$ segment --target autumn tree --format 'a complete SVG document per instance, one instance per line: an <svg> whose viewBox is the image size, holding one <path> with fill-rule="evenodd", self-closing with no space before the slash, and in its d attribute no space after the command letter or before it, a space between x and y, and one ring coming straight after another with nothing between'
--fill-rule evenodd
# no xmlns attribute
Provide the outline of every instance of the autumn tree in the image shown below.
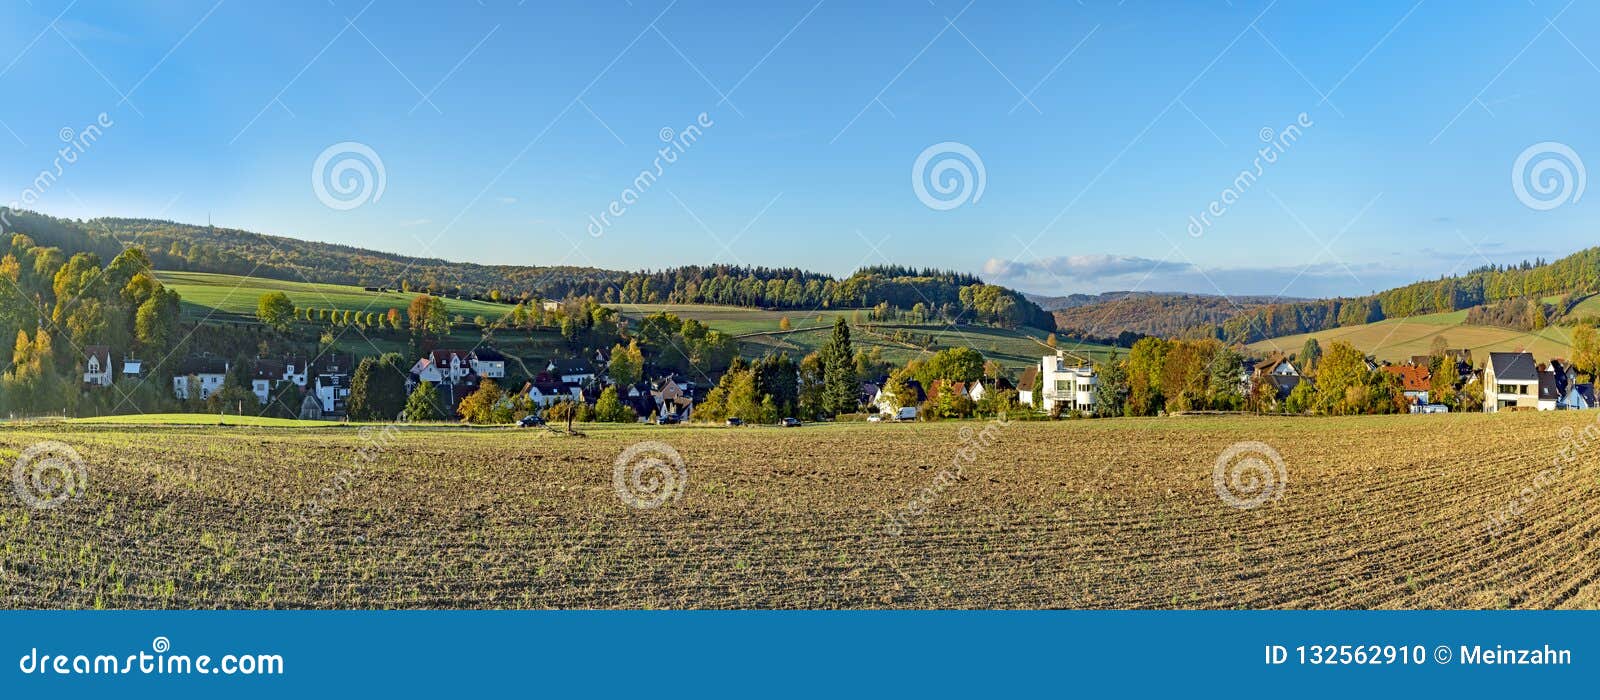
<svg viewBox="0 0 1600 700"><path fill-rule="evenodd" d="M262 323L280 332L287 331L291 325L295 316L295 306L286 293L279 291L262 294L258 300L256 316Z"/></svg>
<svg viewBox="0 0 1600 700"><path fill-rule="evenodd" d="M431 335L440 336L448 333L450 328L450 321L446 305L442 299L426 294L422 294L413 298L408 307L408 314L411 329L415 332Z"/></svg>
<svg viewBox="0 0 1600 700"><path fill-rule="evenodd" d="M465 421L482 424L495 422L494 417L496 405L503 399L504 393L493 379L484 379L476 390L462 401L458 409Z"/></svg>
<svg viewBox="0 0 1600 700"><path fill-rule="evenodd" d="M641 382L644 362L643 354L636 339L632 339L626 347L619 344L613 346L607 371L614 384L621 386L629 386Z"/></svg>
<svg viewBox="0 0 1600 700"><path fill-rule="evenodd" d="M1368 382L1369 371L1364 354L1346 341L1334 341L1321 360L1316 380L1316 407L1323 412L1337 414L1360 412L1358 407L1361 390Z"/></svg>
<svg viewBox="0 0 1600 700"><path fill-rule="evenodd" d="M1588 375L1593 379L1600 375L1600 336L1593 325L1583 324L1574 328L1571 334L1571 345L1573 352L1572 361L1573 365L1578 371Z"/></svg>

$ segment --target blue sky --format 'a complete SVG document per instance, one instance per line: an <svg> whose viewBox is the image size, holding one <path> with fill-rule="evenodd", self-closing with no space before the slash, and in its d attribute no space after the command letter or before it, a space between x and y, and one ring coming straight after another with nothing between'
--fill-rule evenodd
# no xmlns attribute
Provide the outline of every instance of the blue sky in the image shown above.
<svg viewBox="0 0 1600 700"><path fill-rule="evenodd" d="M838 274L877 262L960 269L1036 293L1139 289L1311 296L1359 293L1492 263L1556 257L1593 244L1594 203L1576 194L1581 168L1558 180L1555 207L1525 205L1511 182L1520 153L1547 141L1600 163L1593 117L1600 88L1600 8L1563 2L1014 2L930 0L872 2L409 2L350 0L292 2L34 0L0 9L0 202L18 200L55 158L63 128L81 132L104 112L111 124L31 206L52 215L160 217L472 262L641 269L710 262L802 267ZM323 150L346 141L365 145L382 160L382 194L345 209L325 206L311 180ZM913 167L926 148L958 143L977 155L983 169L957 184L953 206L927 207L913 186ZM710 126L594 237L591 223L656 160L663 129L681 132L705 113ZM1260 173L1195 237L1190 224L1247 169ZM1256 167L1257 150L1304 116L1306 125L1273 162Z"/></svg>

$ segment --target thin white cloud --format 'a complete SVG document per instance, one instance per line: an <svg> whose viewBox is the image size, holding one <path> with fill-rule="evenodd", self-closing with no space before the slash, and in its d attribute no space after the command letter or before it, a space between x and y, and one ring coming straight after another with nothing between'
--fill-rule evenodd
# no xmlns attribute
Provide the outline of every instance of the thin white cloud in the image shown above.
<svg viewBox="0 0 1600 700"><path fill-rule="evenodd" d="M985 275L1003 279L1028 278L1032 277L1059 278L1064 281L1093 282L1126 276L1191 271L1195 268L1187 263L1176 263L1133 256L1107 255L1075 255L1071 256L1042 258L1034 261L1010 261L992 258L985 262L983 269Z"/></svg>

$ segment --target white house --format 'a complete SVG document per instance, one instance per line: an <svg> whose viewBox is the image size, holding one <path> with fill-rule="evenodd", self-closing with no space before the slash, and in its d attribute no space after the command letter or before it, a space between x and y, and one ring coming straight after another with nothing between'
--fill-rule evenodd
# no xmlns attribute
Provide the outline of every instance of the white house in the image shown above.
<svg viewBox="0 0 1600 700"><path fill-rule="evenodd" d="M282 379L295 384L303 389L307 386L308 376L308 364L303 358L291 356L284 360Z"/></svg>
<svg viewBox="0 0 1600 700"><path fill-rule="evenodd" d="M343 415L350 391L350 367L347 359L342 359L335 353L322 359L315 373L314 392L325 416L330 415Z"/></svg>
<svg viewBox="0 0 1600 700"><path fill-rule="evenodd" d="M1255 367L1255 372L1264 375L1289 376L1302 376L1300 372L1294 364L1289 360L1283 357L1279 357L1263 362Z"/></svg>
<svg viewBox="0 0 1600 700"><path fill-rule="evenodd" d="M411 370L411 374L415 375L417 379L433 383L457 384L466 379L469 373L474 372L472 360L467 352L456 350L435 350L418 360ZM504 368L503 357L500 366L503 375Z"/></svg>
<svg viewBox="0 0 1600 700"><path fill-rule="evenodd" d="M546 371L564 383L576 383L583 384L591 381L597 376L590 363L582 359L570 359L568 360L551 360L547 366Z"/></svg>
<svg viewBox="0 0 1600 700"><path fill-rule="evenodd" d="M1068 366L1063 353L1042 357L1043 390L1042 405L1046 412L1053 412L1058 405L1064 410L1093 411L1096 379L1092 366Z"/></svg>
<svg viewBox="0 0 1600 700"><path fill-rule="evenodd" d="M570 384L542 383L529 383L526 393L531 403L541 407L546 407L562 401L582 402L583 398L581 386Z"/></svg>
<svg viewBox="0 0 1600 700"><path fill-rule="evenodd" d="M1034 394L1033 389L1034 383L1039 379L1041 365L1034 365L1026 369L1019 378L1018 391L1018 402L1025 406L1029 406L1033 405Z"/></svg>
<svg viewBox="0 0 1600 700"><path fill-rule="evenodd" d="M253 366L252 383L252 391L262 405L268 403L272 391L278 383L284 380L284 364L273 360L257 358Z"/></svg>
<svg viewBox="0 0 1600 700"><path fill-rule="evenodd" d="M1537 409L1541 411L1551 411L1558 410L1561 397L1556 373L1550 369L1540 370L1539 377Z"/></svg>
<svg viewBox="0 0 1600 700"><path fill-rule="evenodd" d="M651 394L657 405L659 415L673 415L686 420L691 416L693 408L693 383L673 375L670 375L657 381L651 390Z"/></svg>
<svg viewBox="0 0 1600 700"><path fill-rule="evenodd" d="M206 355L190 357L179 369L173 378L174 395L180 400L188 400L192 394L203 400L208 399L211 394L221 389L229 369L229 363L222 359Z"/></svg>
<svg viewBox="0 0 1600 700"><path fill-rule="evenodd" d="M85 348L86 358L85 370L83 376L83 383L102 387L111 385L113 377L113 369L109 347L101 345L92 345Z"/></svg>
<svg viewBox="0 0 1600 700"><path fill-rule="evenodd" d="M1532 354L1524 352L1491 352L1489 360L1484 370L1483 382L1485 398L1482 410L1490 413L1509 408L1531 409L1541 407L1541 374L1536 365Z"/></svg>
<svg viewBox="0 0 1600 700"><path fill-rule="evenodd" d="M971 383L968 394L971 399L976 402L982 400L985 395L997 390L1007 390L1012 389L1008 381L1003 378L985 380L981 378Z"/></svg>
<svg viewBox="0 0 1600 700"><path fill-rule="evenodd" d="M482 377L493 379L503 379L506 375L506 359L502 354L495 350L487 348L481 348L473 350L469 355L469 366Z"/></svg>

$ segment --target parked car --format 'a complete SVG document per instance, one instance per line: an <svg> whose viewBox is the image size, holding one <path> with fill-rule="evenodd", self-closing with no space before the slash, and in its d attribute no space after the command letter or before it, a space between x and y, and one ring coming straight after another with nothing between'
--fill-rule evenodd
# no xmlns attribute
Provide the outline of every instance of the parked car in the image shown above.
<svg viewBox="0 0 1600 700"><path fill-rule="evenodd" d="M741 426L745 423L741 418L737 417L731 417L726 420L726 426L733 427Z"/></svg>
<svg viewBox="0 0 1600 700"><path fill-rule="evenodd" d="M882 422L883 419L882 414L875 413L869 415L867 419L868 422Z"/></svg>
<svg viewBox="0 0 1600 700"><path fill-rule="evenodd" d="M671 414L663 414L658 417L657 422L658 425L670 425L679 423L680 419L676 416Z"/></svg>
<svg viewBox="0 0 1600 700"><path fill-rule="evenodd" d="M900 421L915 421L917 418L917 408L908 406L900 409L895 416L895 420Z"/></svg>
<svg viewBox="0 0 1600 700"><path fill-rule="evenodd" d="M787 417L781 420L780 426L785 427L800 427L802 422L795 418Z"/></svg>
<svg viewBox="0 0 1600 700"><path fill-rule="evenodd" d="M529 427L536 427L544 425L545 421L536 415L530 414L518 421L518 426L526 428Z"/></svg>

